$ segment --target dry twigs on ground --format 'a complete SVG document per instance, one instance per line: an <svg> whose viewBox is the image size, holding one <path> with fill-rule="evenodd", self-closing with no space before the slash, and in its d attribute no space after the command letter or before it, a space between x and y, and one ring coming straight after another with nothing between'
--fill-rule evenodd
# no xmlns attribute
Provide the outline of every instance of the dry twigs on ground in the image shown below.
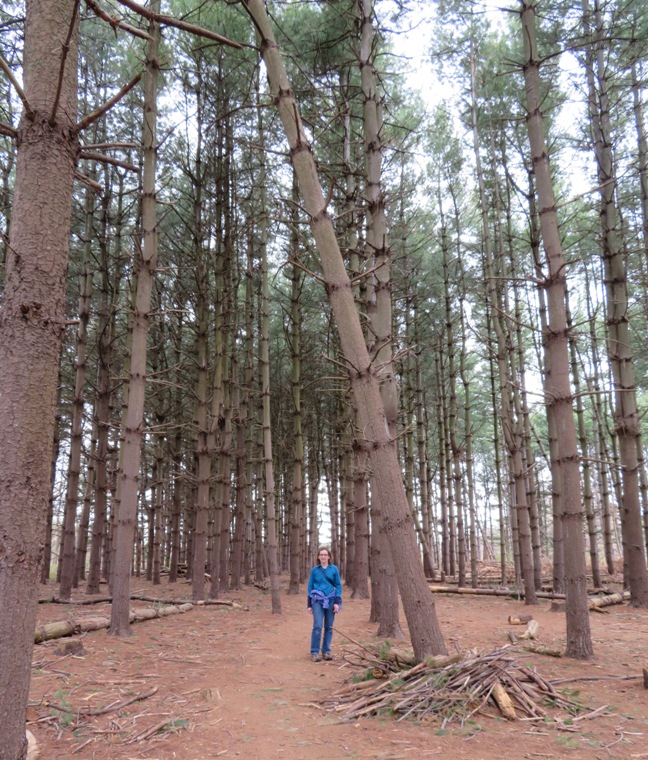
<svg viewBox="0 0 648 760"><path fill-rule="evenodd" d="M443 726L451 722L464 723L478 713L492 716L501 715L509 719L536 720L552 719L557 722L573 721L573 715L581 711L581 705L561 694L535 670L520 664L503 648L490 653L469 653L463 656L431 658L406 670L400 670L397 659L389 659L389 650L380 653L363 649L349 654L344 658L355 666L364 666L366 679L355 683L349 683L325 701L325 707L340 714L343 721L352 721L364 716L392 713L402 720L407 717L422 720L435 718L441 720ZM606 708L598 708L594 714L599 714ZM558 714L548 714L552 707Z"/></svg>
<svg viewBox="0 0 648 760"><path fill-rule="evenodd" d="M74 708L68 705L60 705L49 700L46 701L46 706L63 713L75 714L81 716L97 716L118 711L135 702L142 701L152 696L158 691L158 687L155 686L147 691L133 696L125 700L114 703L102 708L93 709L91 708Z"/></svg>

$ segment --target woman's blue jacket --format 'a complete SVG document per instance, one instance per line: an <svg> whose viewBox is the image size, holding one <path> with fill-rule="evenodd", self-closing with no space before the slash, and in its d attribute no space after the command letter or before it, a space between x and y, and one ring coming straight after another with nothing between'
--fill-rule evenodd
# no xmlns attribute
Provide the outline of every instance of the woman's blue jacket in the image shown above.
<svg viewBox="0 0 648 760"><path fill-rule="evenodd" d="M307 602L308 608L312 607L313 595L317 601L322 601L326 609L331 602L338 605L338 609L341 609L342 603L342 588L340 576L338 569L335 565L329 565L325 568L318 564L312 568L308 583L308 598Z"/></svg>

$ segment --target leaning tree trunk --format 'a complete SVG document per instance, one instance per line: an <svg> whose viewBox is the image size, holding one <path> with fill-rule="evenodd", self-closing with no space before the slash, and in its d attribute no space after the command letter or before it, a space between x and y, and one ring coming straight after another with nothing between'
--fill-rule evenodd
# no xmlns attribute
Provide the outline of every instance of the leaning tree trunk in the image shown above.
<svg viewBox="0 0 648 760"><path fill-rule="evenodd" d="M416 658L420 661L428 654L446 653L446 649L436 614L433 596L429 591L421 563L397 454L396 443L389 431L375 366L367 350L358 312L355 305L350 278L346 272L331 218L328 213L311 149L262 0L243 0L260 37L260 49L266 65L271 89L283 124L321 260L324 281L338 329L340 340L365 437L371 442L370 453L375 487L381 496L384 507L383 526L390 543L395 561L399 588Z"/></svg>
<svg viewBox="0 0 648 760"><path fill-rule="evenodd" d="M17 161L10 238L7 248L6 275L0 314L0 344L3 356L0 365L0 438L4 450L0 459L0 708L1 727L0 760L22 760L26 754L25 723L37 603L37 591L43 556L43 543L51 484L51 455L54 432L60 348L65 329L65 290L73 180L78 146L76 120L78 3L73 0L26 0L23 77L25 102L17 133Z"/></svg>
<svg viewBox="0 0 648 760"><path fill-rule="evenodd" d="M561 517L563 523L565 576L567 640L566 655L577 659L590 659L593 655L587 596L587 582L583 536L583 509L581 495L577 436L572 405L573 399L570 385L567 317L566 312L566 266L563 254L543 126L538 54L535 33L535 9L532 0L522 0L521 16L525 50L524 74L527 106L527 123L539 205L542 210L540 224L547 262L548 272L546 283L549 329L547 341L551 370L545 377L546 404L553 408L558 437L559 460L561 464L563 506Z"/></svg>

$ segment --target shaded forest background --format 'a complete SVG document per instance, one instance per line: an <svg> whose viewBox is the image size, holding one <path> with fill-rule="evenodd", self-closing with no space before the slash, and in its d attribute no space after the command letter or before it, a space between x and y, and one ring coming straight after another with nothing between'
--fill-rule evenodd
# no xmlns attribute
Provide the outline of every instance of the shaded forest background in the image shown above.
<svg viewBox="0 0 648 760"><path fill-rule="evenodd" d="M189 574L196 599L269 578L268 525L275 523L279 570L290 574L290 591L299 592L321 542L329 543L351 594L361 596L394 573L379 540L366 442L358 422L309 224L246 16L238 3L197 3L174 0L163 11L244 44L239 51L167 26L153 58L143 42L99 19L91 2L80 10L79 120L95 112L148 63L158 78L154 140L157 247L149 309L136 307L144 244L146 138L144 88L135 86L82 134L74 198L67 287L68 326L61 355L58 414L52 450L52 489L41 582L58 579L64 596L77 584L96 594L115 566L113 540L122 487L132 362L143 359L146 375L132 568L155 583ZM552 331L547 310L548 267L541 241L542 204L537 202L525 97L523 32L518 9L494 11L479 2L372 3L334 2L274 2L269 9L315 155L371 352L393 371L398 390L397 451L427 576L477 585L481 561L497 564L501 581L539 590L550 573L553 590L564 591L565 571L559 441L552 400L546 392ZM542 109L567 277L570 401L576 417L581 488L579 515L594 587L604 575L623 568L636 602L647 606L648 483L640 427L648 396L648 147L645 118L648 12L642 2L539 2L537 20ZM10 128L0 134L2 287L11 220L16 153ZM0 12L0 53L17 78L22 60L22 5L8 1ZM423 60L407 60L408 34L432 10ZM0 121L16 126L22 103L3 76ZM377 334L374 316L385 293L392 303L387 336ZM367 140L367 103L378 104L380 145ZM134 356L134 325L144 312L149 351ZM106 1L103 9L141 28L140 17ZM412 65L434 98L411 89ZM388 232L375 238L377 211L384 206ZM376 150L381 158L378 193L370 159ZM368 55L361 45L367 18L373 29ZM638 574L628 569L628 551L640 557ZM373 92L361 78L368 66L374 75Z"/></svg>

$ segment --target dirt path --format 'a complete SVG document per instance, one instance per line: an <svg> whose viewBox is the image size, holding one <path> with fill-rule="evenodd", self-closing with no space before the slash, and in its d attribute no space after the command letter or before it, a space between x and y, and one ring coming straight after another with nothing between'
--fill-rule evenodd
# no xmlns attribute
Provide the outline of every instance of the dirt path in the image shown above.
<svg viewBox="0 0 648 760"><path fill-rule="evenodd" d="M58 656L59 641L35 647L31 696L30 727L40 743L42 760L96 759L203 760L222 757L249 760L295 760L359 758L382 760L437 757L500 760L504 758L648 758L648 694L640 680L603 680L569 684L589 710L607 703L610 714L558 730L554 725L480 718L468 726L441 731L437 723L396 722L388 717L343 723L320 707L320 700L343 684L352 672L343 655L351 646L342 634L364 643L375 643L375 626L368 623L369 602L347 600L336 622L332 663L311 663L308 651L311 618L305 610L305 597L282 596L283 616L271 615L269 596L254 587L234 595L248 610L209 606L169 618L138 624L131 639L117 641L102 631L84 636L84 656ZM623 606L591 617L598 661L584 664L535 656L530 659L546 678L639 675L648 664L648 613ZM517 601L498 598L440 595L436 604L449 649L490 651L507 643L508 616L530 611ZM540 624L542 644L564 646L564 614L548 612L548 602L531 611ZM151 691L156 686L156 693L114 712L88 717L73 711L102 708ZM159 596L178 596L188 591L186 584L174 589L136 582L135 589ZM70 609L58 605L41 605L40 620L64 619ZM73 615L97 614L100 609L73 608ZM41 699L69 709L67 713L52 708Z"/></svg>

